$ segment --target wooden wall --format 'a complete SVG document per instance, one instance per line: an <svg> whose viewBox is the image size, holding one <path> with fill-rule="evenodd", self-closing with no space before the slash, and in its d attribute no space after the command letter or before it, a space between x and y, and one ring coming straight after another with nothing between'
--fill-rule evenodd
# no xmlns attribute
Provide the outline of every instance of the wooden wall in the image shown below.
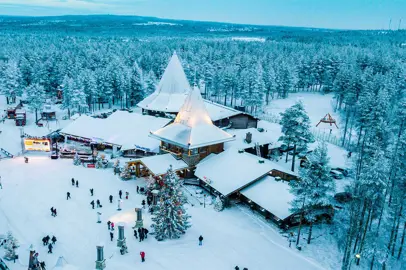
<svg viewBox="0 0 406 270"><path fill-rule="evenodd" d="M257 127L258 120L252 116L245 114L240 114L238 115L237 115L230 117L230 121L232 122L232 126L230 127L237 129L258 128Z"/></svg>

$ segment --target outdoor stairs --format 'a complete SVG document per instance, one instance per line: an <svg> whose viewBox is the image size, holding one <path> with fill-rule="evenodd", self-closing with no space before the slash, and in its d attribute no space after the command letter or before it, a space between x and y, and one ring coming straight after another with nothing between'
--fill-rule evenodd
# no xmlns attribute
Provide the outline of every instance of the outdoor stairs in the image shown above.
<svg viewBox="0 0 406 270"><path fill-rule="evenodd" d="M256 153L258 157L261 157L261 153L259 144L257 143L255 143Z"/></svg>
<svg viewBox="0 0 406 270"><path fill-rule="evenodd" d="M2 148L0 148L0 157L9 158L13 158L14 156L9 152Z"/></svg>

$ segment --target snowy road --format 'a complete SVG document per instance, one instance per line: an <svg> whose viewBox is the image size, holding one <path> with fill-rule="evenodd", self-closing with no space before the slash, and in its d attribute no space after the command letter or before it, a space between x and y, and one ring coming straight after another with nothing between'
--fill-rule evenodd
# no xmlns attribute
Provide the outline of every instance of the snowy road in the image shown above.
<svg viewBox="0 0 406 270"><path fill-rule="evenodd" d="M203 270L209 269L220 270L233 269L237 265L241 268L246 267L250 270L284 269L291 270L324 269L317 263L305 257L294 249L290 249L286 240L273 227L254 216L244 208L236 207L220 212L213 211L212 206L203 207L198 205L189 208L193 225L182 239L177 240L158 242L151 236L141 244L133 239L130 227L134 225L135 215L133 208L138 206L145 197L135 193L139 180L125 182L120 180L109 170L99 170L73 166L71 160L60 160L56 161L43 157L33 158L25 165L22 158L1 161L0 166L3 188L0 192L0 235L11 229L22 243L19 252L22 264L28 264L28 248L30 244L36 244L40 259L45 261L51 269L56 263L58 256L62 255L69 263L83 270L94 269L96 250L95 246L101 242L105 242L106 269L135 269L158 270L184 269ZM129 253L124 256L120 255L115 243L110 242L106 221L125 222ZM59 239L52 254L47 254L47 249L41 245L41 238L47 234L54 235ZM116 211L116 200L119 189L130 192L130 199L123 202L123 211ZM92 210L90 204L91 199L100 199L104 208ZM103 224L96 224L97 217L95 212L100 210L103 214ZM80 188L72 187L69 180L73 177L79 180ZM52 205L58 210L58 217L52 218L49 210ZM146 254L146 262L141 264L139 253L142 249ZM23 265L12 264L10 270L26 269ZM150 215L145 213L144 222L147 228L150 224ZM204 237L203 246L199 247L197 239L201 233ZM111 193L114 197L114 204L110 204L107 199ZM71 193L72 200L66 201L66 191ZM89 188L94 188L95 196L90 197Z"/></svg>

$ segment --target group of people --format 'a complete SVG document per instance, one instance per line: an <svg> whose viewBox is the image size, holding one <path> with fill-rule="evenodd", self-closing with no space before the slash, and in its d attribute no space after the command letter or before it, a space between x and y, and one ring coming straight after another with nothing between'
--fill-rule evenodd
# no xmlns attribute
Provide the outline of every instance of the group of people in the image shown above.
<svg viewBox="0 0 406 270"><path fill-rule="evenodd" d="M146 228L139 228L137 229L139 230L134 229L134 237L137 239L139 239L139 242L144 241L144 239L146 239L149 232ZM137 233L138 230L138 234Z"/></svg>
<svg viewBox="0 0 406 270"><path fill-rule="evenodd" d="M102 206L99 199L97 199L96 202L96 207L98 208L102 208ZM93 210L95 207L95 203L93 199L90 203L92 207Z"/></svg>
<svg viewBox="0 0 406 270"><path fill-rule="evenodd" d="M128 201L129 197L129 193L127 190L125 193L125 199L127 199ZM119 198L122 199L123 192L121 191L123 190L119 190ZM111 199L112 201L112 198Z"/></svg>
<svg viewBox="0 0 406 270"><path fill-rule="evenodd" d="M50 212L51 210L51 216L56 217L57 216L57 212L56 208L52 207L51 206Z"/></svg>
<svg viewBox="0 0 406 270"><path fill-rule="evenodd" d="M241 269L237 266L236 265L235 270L239 270ZM248 270L248 268L243 268L243 270Z"/></svg>
<svg viewBox="0 0 406 270"><path fill-rule="evenodd" d="M44 237L43 236L42 241L44 246L48 246L48 253L51 253L52 255L53 245L55 245L57 241L57 240L55 236L51 236L53 237L51 239L49 235L48 235ZM48 241L52 240L51 241L51 242Z"/></svg>

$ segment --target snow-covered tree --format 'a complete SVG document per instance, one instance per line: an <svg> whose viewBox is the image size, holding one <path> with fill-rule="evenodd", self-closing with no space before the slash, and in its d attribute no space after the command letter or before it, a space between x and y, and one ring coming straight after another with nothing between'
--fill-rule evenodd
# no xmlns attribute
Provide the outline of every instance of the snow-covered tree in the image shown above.
<svg viewBox="0 0 406 270"><path fill-rule="evenodd" d="M279 115L281 115L281 119L280 123L282 127L282 131L283 135L277 140L284 142L287 146L288 150L293 145L292 169L290 170L294 171L296 154L307 150L307 144L314 142L314 138L310 130L310 120L305 110L302 102L299 101L284 112ZM286 156L286 163L288 160L288 155L289 151L287 151Z"/></svg>
<svg viewBox="0 0 406 270"><path fill-rule="evenodd" d="M35 83L30 85L25 89L27 96L27 98L29 102L29 109L35 112L36 122L38 122L38 110L42 110L45 102L45 92L44 87L38 84L39 83Z"/></svg>
<svg viewBox="0 0 406 270"><path fill-rule="evenodd" d="M9 259L10 260L14 259L16 255L16 250L19 246L19 242L18 241L14 236L10 230L8 233L7 231L7 238L6 247L5 245L6 251L5 258Z"/></svg>
<svg viewBox="0 0 406 270"><path fill-rule="evenodd" d="M4 78L1 80L0 89L0 93L4 94L7 100L7 105L11 102L15 102L16 97L21 95L21 74L20 70L16 61L10 61L5 65L4 76L3 74Z"/></svg>
<svg viewBox="0 0 406 270"><path fill-rule="evenodd" d="M220 197L218 196L217 196L214 203L214 210L215 210L219 212L223 210L224 208L224 204Z"/></svg>
<svg viewBox="0 0 406 270"><path fill-rule="evenodd" d="M299 227L297 244L299 243L302 220L304 217L310 224L308 242L310 244L312 233L312 225L316 218L319 210L323 211L331 205L335 191L335 184L334 180L330 175L329 159L326 144L324 143L318 145L314 151L307 156L307 160L304 167L299 170L299 180L295 181L291 181L291 193L295 195L295 197L291 203L291 213L302 213Z"/></svg>
<svg viewBox="0 0 406 270"><path fill-rule="evenodd" d="M191 225L189 221L190 216L188 215L184 206L186 202L186 198L182 190L182 181L180 181L176 174L172 169L171 165L165 176L160 192L160 200L157 208L154 212L154 215L152 219L155 238L159 241L170 239L176 239L186 232L186 231Z"/></svg>
<svg viewBox="0 0 406 270"><path fill-rule="evenodd" d="M74 156L73 163L76 167L77 166L81 164L81 161L79 156L77 152L76 152Z"/></svg>

